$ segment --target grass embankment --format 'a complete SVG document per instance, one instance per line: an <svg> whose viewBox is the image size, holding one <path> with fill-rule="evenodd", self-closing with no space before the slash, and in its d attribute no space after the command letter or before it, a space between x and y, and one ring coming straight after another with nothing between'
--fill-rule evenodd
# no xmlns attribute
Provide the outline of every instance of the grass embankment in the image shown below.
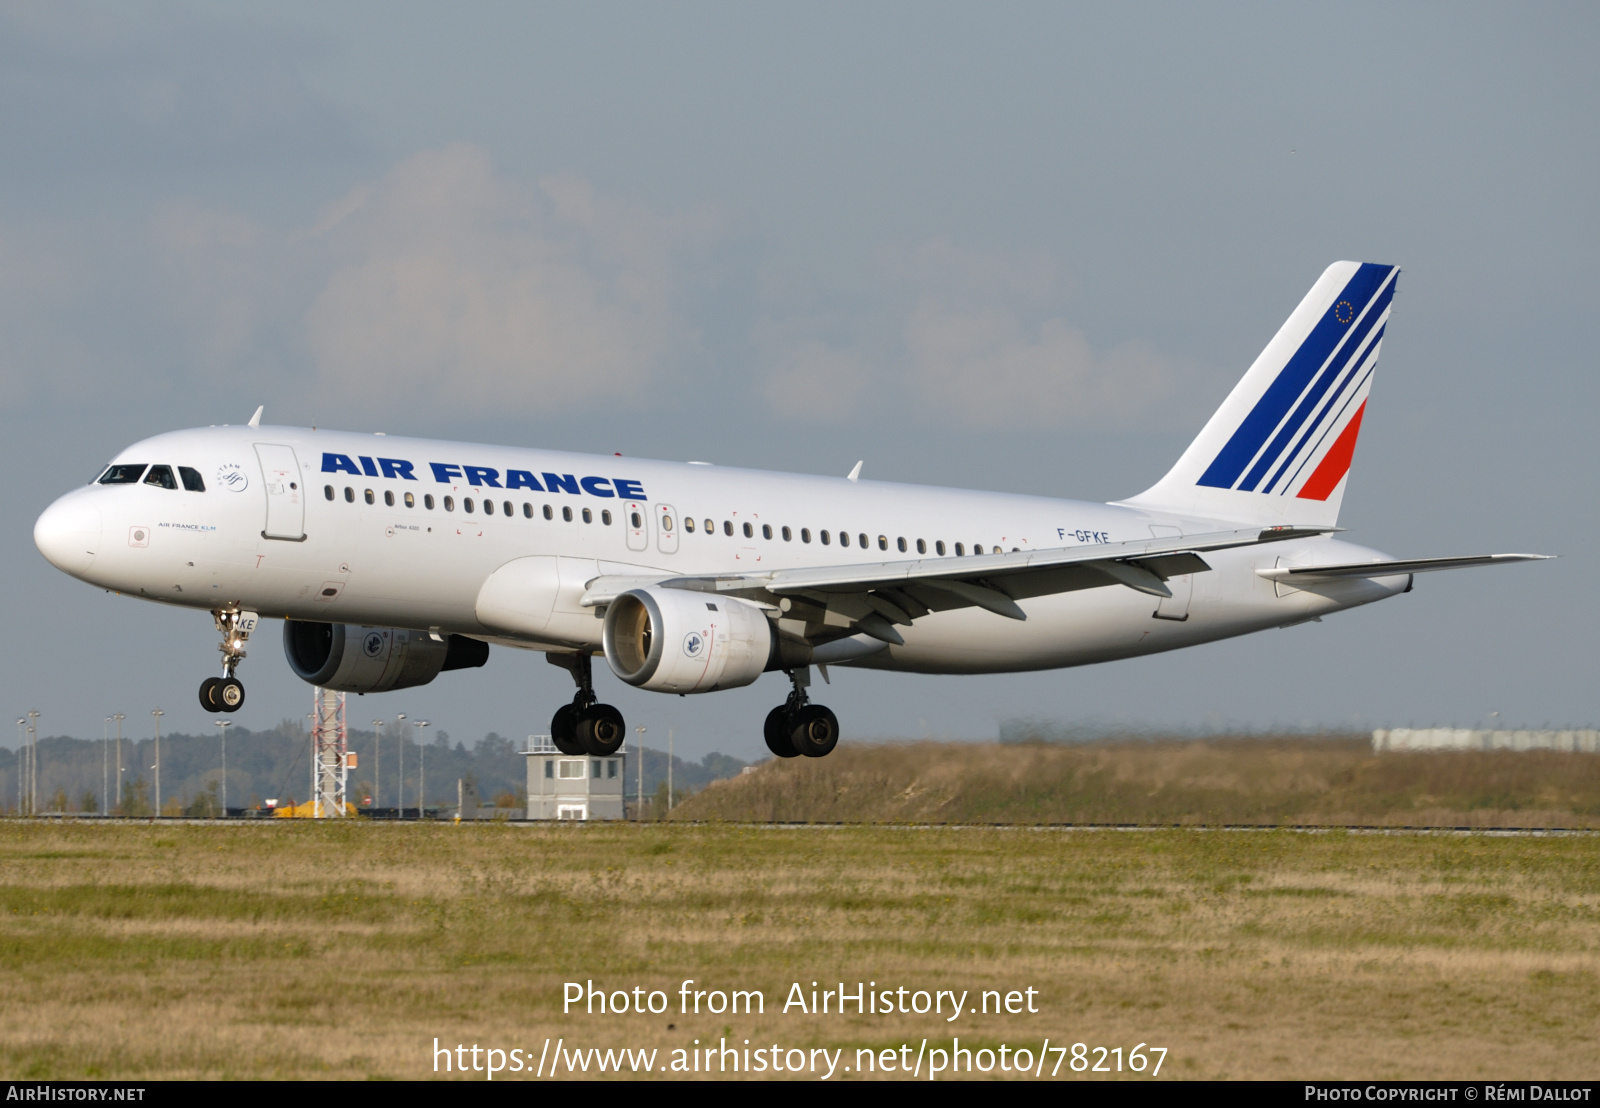
<svg viewBox="0 0 1600 1108"><path fill-rule="evenodd" d="M433 1041L539 1049L546 1036L579 1046L682 1048L694 1041L841 1047L854 1076L855 1049L961 1038L966 1047L1073 1042L1129 1048L1142 1042L1171 1048L1162 1076L1589 1078L1594 1072L1593 1031L1600 1013L1600 855L1591 839L1165 831L1144 833L960 829L770 829L672 824L561 826L319 824L279 821L227 826L0 824L0 1066L10 1078L431 1076ZM780 1014L790 983L844 981L914 989L1039 990L1037 1015L890 1016ZM762 989L765 1015L561 1016L562 983L592 979L607 988L676 991L686 977L706 989Z"/></svg>
<svg viewBox="0 0 1600 1108"><path fill-rule="evenodd" d="M1298 824L1505 827L1600 827L1600 755L1547 752L1443 752L1374 754L1364 738L1241 738L1072 745L915 743L841 746L826 759L774 761L749 774L714 784L677 807L675 818L771 821L1232 824Z"/></svg>

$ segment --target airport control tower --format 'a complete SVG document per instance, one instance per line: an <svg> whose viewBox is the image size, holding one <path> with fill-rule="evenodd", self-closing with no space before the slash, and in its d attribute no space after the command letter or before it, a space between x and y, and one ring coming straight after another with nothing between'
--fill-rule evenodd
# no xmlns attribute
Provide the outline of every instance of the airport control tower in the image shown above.
<svg viewBox="0 0 1600 1108"><path fill-rule="evenodd" d="M606 757L566 755L558 751L547 736L530 736L527 750L523 752L528 761L527 786L527 818L558 820L620 820L624 818L625 749Z"/></svg>

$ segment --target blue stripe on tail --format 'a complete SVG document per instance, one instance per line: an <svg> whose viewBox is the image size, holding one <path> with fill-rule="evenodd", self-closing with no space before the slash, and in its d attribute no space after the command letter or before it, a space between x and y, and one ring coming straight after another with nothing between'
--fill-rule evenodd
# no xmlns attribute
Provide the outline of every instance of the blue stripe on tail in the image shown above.
<svg viewBox="0 0 1600 1108"><path fill-rule="evenodd" d="M1343 338L1393 270L1392 266L1363 263L1198 481L1201 486L1231 489Z"/></svg>

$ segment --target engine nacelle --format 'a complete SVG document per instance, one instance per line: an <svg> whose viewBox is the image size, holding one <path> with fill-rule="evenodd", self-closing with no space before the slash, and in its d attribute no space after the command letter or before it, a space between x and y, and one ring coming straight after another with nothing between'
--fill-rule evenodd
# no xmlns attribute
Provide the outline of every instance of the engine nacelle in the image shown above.
<svg viewBox="0 0 1600 1108"><path fill-rule="evenodd" d="M291 670L303 680L319 687L355 693L381 692L427 684L445 670L478 667L487 663L488 644L458 635L444 636L445 641L434 640L427 631L286 620L284 626L284 648Z"/></svg>
<svg viewBox="0 0 1600 1108"><path fill-rule="evenodd" d="M789 653L809 653L802 644L781 643L774 625L757 605L732 597L687 590L651 587L624 592L609 603L603 630L604 654L614 674L629 684L652 691L685 694L740 687L752 683L763 672L786 662Z"/></svg>

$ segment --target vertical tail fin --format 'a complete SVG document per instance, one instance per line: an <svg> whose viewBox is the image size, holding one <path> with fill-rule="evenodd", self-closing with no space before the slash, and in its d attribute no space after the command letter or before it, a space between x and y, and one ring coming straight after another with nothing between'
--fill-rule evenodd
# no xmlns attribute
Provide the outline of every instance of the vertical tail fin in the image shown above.
<svg viewBox="0 0 1600 1108"><path fill-rule="evenodd" d="M1157 484L1123 504L1205 518L1254 523L1332 526L1336 521L1396 285L1399 267L1342 261L1328 267L1173 468Z"/></svg>

